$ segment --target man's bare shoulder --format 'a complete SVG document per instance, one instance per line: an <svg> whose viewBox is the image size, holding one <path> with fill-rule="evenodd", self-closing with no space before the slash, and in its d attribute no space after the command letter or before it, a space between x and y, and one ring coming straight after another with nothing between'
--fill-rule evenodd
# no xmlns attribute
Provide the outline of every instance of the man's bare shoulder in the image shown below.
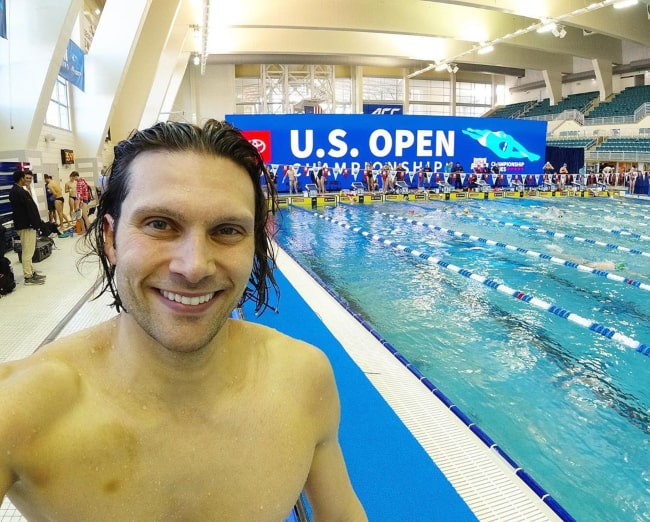
<svg viewBox="0 0 650 522"><path fill-rule="evenodd" d="M0 365L0 418L10 418L11 422L2 423L0 430L0 440L6 441L8 437L19 437L30 431L41 429L58 418L74 405L81 393L83 369L86 365L87 354L99 350L107 329L107 325L100 325L59 340L47 345L28 357Z"/></svg>
<svg viewBox="0 0 650 522"><path fill-rule="evenodd" d="M319 373L326 377L331 374L331 368L328 358L321 349L311 344L266 326L246 321L233 321L233 327L239 336L256 349L263 345L266 353L276 361L289 367L293 370L302 369L310 376Z"/></svg>

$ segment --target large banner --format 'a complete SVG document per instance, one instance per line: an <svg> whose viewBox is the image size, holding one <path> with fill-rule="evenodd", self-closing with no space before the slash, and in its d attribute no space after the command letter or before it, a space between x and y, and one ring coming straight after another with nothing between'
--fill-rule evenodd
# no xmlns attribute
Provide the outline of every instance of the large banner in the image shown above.
<svg viewBox="0 0 650 522"><path fill-rule="evenodd" d="M498 167L500 173L508 175L538 174L542 171L546 142L546 122L508 119L401 115L386 116L368 115L292 115L229 115L225 118L242 131L256 146L268 164L273 165L281 182L282 173L276 170L291 164L297 171L307 174L324 167L343 188L348 188L353 181L361 181L365 163L369 162L374 170L379 170L387 161L394 170L400 163L412 177L428 165L432 172L443 172L447 163L460 164L466 173L471 171L475 165Z"/></svg>

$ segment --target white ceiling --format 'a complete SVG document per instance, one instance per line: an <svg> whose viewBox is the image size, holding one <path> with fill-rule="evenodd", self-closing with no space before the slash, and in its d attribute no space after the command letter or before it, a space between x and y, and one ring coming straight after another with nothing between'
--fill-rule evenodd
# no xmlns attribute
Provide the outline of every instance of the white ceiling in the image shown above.
<svg viewBox="0 0 650 522"><path fill-rule="evenodd" d="M418 0L203 0L208 8L209 29L205 43L208 63L293 63L374 65L408 67L414 72L440 60L457 62L462 70L481 70L498 73L503 68L559 71L564 74L576 73L576 59L609 61L615 66L635 62L640 70L650 59L650 27L649 0L640 0L637 6L616 10L611 4L620 0L491 0L440 1ZM539 34L534 28L544 19L556 20L566 28L566 37L558 38L549 33ZM477 50L483 42L494 42L495 51L480 55ZM196 22L204 26L203 19Z"/></svg>

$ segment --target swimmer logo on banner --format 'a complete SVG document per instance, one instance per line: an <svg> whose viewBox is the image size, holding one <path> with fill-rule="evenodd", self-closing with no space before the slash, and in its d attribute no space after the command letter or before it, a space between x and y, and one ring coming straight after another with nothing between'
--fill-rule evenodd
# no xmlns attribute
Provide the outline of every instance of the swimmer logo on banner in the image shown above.
<svg viewBox="0 0 650 522"><path fill-rule="evenodd" d="M536 174L542 172L546 143L546 122L510 119L403 115L380 116L367 114L361 115L297 115L228 115L225 119L241 130L259 149L264 148L263 158L266 162L283 165L290 164L309 169L315 168L320 163L330 169L344 188L349 188L359 175L367 161L377 170L388 161L394 168L400 163L411 173L418 172L428 164L434 172L442 172L447 161L459 162L468 173L475 157L487 158L489 166L498 165L501 173L509 175ZM336 173L353 173L353 176L336 176Z"/></svg>

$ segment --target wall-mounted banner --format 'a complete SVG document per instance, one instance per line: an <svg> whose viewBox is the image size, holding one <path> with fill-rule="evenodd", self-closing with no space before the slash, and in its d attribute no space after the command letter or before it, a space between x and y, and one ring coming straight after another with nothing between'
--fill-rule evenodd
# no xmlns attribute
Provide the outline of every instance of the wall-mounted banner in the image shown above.
<svg viewBox="0 0 650 522"><path fill-rule="evenodd" d="M0 0L0 37L7 39L6 6L6 0Z"/></svg>
<svg viewBox="0 0 650 522"><path fill-rule="evenodd" d="M61 65L59 73L62 77L83 91L85 86L84 75L84 52L80 47L71 40L69 40L65 57Z"/></svg>
<svg viewBox="0 0 650 522"><path fill-rule="evenodd" d="M364 168L366 162L370 162L375 171L388 161L394 169L400 162L412 176L428 165L433 172L442 172L447 162L460 163L468 173L474 157L486 158L490 166L498 165L502 174L537 174L542 172L546 142L546 122L509 119L431 116L397 115L387 118L378 118L373 115L297 115L228 115L225 119L244 132L262 153L265 162L280 165L291 164L306 172L315 169L320 164L327 167L338 178L337 172L343 174L341 188L348 187Z"/></svg>
<svg viewBox="0 0 650 522"><path fill-rule="evenodd" d="M403 104L367 104L363 103L363 114L387 115L403 114Z"/></svg>

